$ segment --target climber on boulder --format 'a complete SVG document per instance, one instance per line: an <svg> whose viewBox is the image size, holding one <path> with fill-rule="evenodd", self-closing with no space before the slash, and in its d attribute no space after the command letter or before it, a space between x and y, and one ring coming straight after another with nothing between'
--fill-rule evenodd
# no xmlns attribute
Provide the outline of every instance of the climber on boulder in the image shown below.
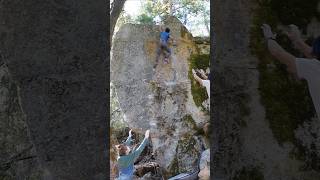
<svg viewBox="0 0 320 180"><path fill-rule="evenodd" d="M119 170L119 175L118 180L129 180L133 179L134 165L135 160L138 158L144 149L148 142L149 136L150 131L148 129L145 133L145 135L144 139L138 148L134 149L133 147L131 150L130 146L132 145L132 130L129 130L129 135L125 143L119 145L115 145L118 153L118 160L117 158Z"/></svg>
<svg viewBox="0 0 320 180"><path fill-rule="evenodd" d="M192 73L196 81L199 82L200 85L206 88L207 94L209 98L210 101L210 80L211 76L210 74L208 75L205 74L204 70L201 69L196 71L197 70L192 69Z"/></svg>
<svg viewBox="0 0 320 180"><path fill-rule="evenodd" d="M173 41L172 42L174 41L173 37L171 37L170 33L170 29L168 27L164 30L162 26L160 24L160 36L159 47L157 48L156 57L156 62L154 66L154 70L158 64L159 58L162 52L165 56L164 61L165 64L169 63L169 57L171 56L172 50L168 46L169 39Z"/></svg>
<svg viewBox="0 0 320 180"><path fill-rule="evenodd" d="M292 74L299 79L304 79L307 81L310 94L319 120L320 120L320 58L320 37L316 38L311 47L304 42L301 37L298 27L294 25L290 25L286 33L288 37L292 42L296 49L300 51L304 54L305 58L298 58L294 56L282 48L276 41L276 35L272 32L271 27L267 24L263 24L261 28L262 28L265 39L266 39L268 48L271 54L279 61L287 66L287 71Z"/></svg>

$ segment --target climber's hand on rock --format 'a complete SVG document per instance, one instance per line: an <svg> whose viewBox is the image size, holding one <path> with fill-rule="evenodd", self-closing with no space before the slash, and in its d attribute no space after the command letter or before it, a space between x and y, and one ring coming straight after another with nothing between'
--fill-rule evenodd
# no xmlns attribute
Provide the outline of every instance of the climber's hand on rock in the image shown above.
<svg viewBox="0 0 320 180"><path fill-rule="evenodd" d="M264 37L267 39L275 39L276 38L276 34L273 33L270 26L267 24L263 24L261 27L263 31Z"/></svg>
<svg viewBox="0 0 320 180"><path fill-rule="evenodd" d="M301 39L301 34L299 29L296 25L292 24L288 26L290 27L289 28L287 32L286 33L288 37L291 41L295 41Z"/></svg>
<svg viewBox="0 0 320 180"><path fill-rule="evenodd" d="M145 138L149 138L150 132L150 130L147 130L145 133Z"/></svg>
<svg viewBox="0 0 320 180"><path fill-rule="evenodd" d="M132 129L130 129L129 134L129 136L132 136Z"/></svg>

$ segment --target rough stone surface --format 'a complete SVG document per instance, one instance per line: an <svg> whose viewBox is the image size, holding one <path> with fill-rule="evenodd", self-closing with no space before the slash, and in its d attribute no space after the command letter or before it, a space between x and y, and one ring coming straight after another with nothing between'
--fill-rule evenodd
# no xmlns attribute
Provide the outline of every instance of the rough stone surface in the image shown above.
<svg viewBox="0 0 320 180"><path fill-rule="evenodd" d="M202 143L197 136L193 136L197 132L197 128L209 120L208 115L202 111L194 104L191 92L190 80L188 77L188 59L192 53L198 53L192 36L182 24L175 18L170 17L165 21L165 25L171 29L171 35L177 39L177 46L172 47L173 51L169 64L162 63L162 57L160 58L159 63L155 72L151 71L155 62L156 50L159 40L159 26L145 25L126 24L122 26L114 37L114 43L112 48L111 71L111 79L115 86L117 93L121 109L124 114L124 118L130 127L141 130L150 129L153 147L153 151L157 162L168 172L167 176L172 176L185 171L191 172L197 169L197 161L201 154Z"/></svg>
<svg viewBox="0 0 320 180"><path fill-rule="evenodd" d="M200 50L200 54L210 54L210 37L196 37L195 36L194 41L199 49Z"/></svg>
<svg viewBox="0 0 320 180"><path fill-rule="evenodd" d="M93 4L90 0L70 1L20 1L15 0L11 1L1 1L0 5L1 39L1 53L4 57L4 62L8 67L8 72L17 86L21 108L24 113L30 135L30 139L36 150L35 154L38 158L44 172L44 179L105 179L107 175L107 155L105 146L107 133L106 124L107 96L106 91L107 87L105 62L106 58L106 29L104 21L106 16L105 9L105 1L97 1ZM28 140L21 139L26 142L17 142L22 150ZM21 125L19 133L25 135L26 129ZM19 113L16 118L20 117Z"/></svg>

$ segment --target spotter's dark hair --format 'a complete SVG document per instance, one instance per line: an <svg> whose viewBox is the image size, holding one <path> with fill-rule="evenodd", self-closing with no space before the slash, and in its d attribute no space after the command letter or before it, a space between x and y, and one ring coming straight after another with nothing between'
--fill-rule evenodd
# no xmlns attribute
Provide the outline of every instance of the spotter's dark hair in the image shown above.
<svg viewBox="0 0 320 180"><path fill-rule="evenodd" d="M167 28L166 27L165 32L169 33L171 31L169 30L171 29Z"/></svg>

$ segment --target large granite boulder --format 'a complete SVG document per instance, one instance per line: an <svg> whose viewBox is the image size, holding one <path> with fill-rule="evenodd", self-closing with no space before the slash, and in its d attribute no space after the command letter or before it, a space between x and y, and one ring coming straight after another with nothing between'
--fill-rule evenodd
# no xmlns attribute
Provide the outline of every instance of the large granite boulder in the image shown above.
<svg viewBox="0 0 320 180"><path fill-rule="evenodd" d="M157 161L167 172L167 176L171 176L183 172L192 172L197 169L197 164L202 149L202 142L196 135L199 129L204 123L209 121L209 115L194 104L192 95L190 81L188 74L189 68L189 59L191 55L199 53L196 44L193 40L192 34L183 26L179 20L173 17L168 17L164 24L171 29L171 34L176 40L176 46L171 46L173 52L169 64L164 64L160 56L159 63L154 73L152 68L155 63L157 46L159 39L159 26L153 25L126 24L122 26L114 37L112 49L111 68L111 79L116 89L120 106L125 120L130 127L142 132L147 129L151 129L151 136L154 154Z"/></svg>

